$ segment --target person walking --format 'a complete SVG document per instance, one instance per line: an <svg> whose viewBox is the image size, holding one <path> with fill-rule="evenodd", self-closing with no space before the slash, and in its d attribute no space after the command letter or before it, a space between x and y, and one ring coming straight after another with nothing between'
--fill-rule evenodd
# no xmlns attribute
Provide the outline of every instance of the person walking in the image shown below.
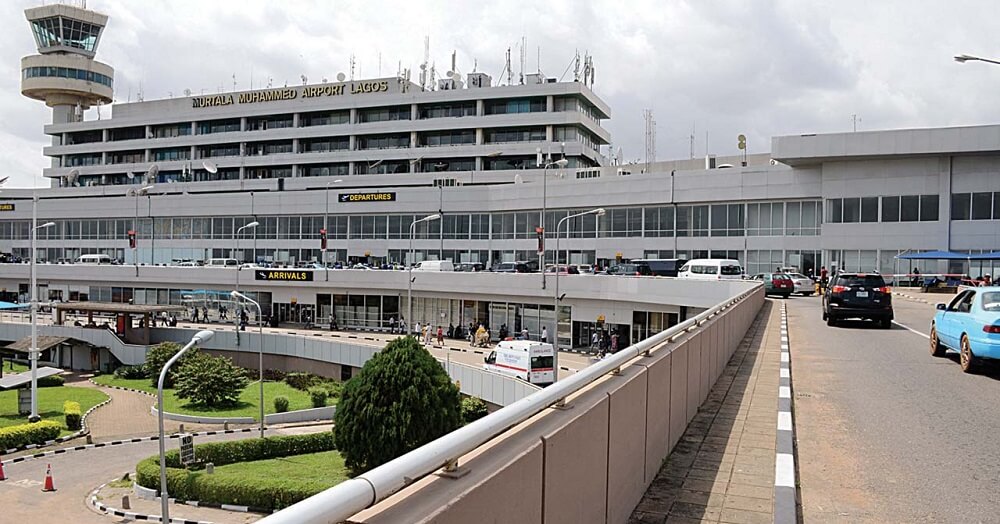
<svg viewBox="0 0 1000 524"><path fill-rule="evenodd" d="M521 339L524 340L529 340L529 333L527 328L526 327L522 327L521 334Z"/></svg>
<svg viewBox="0 0 1000 524"><path fill-rule="evenodd" d="M444 342L444 333L442 327L439 325L437 328L437 341L438 345L443 346Z"/></svg>
<svg viewBox="0 0 1000 524"><path fill-rule="evenodd" d="M414 325L414 332L419 340L420 339L422 335L421 326L418 320Z"/></svg>
<svg viewBox="0 0 1000 524"><path fill-rule="evenodd" d="M194 306L192 313L192 321L193 323L197 323L199 319L198 308Z"/></svg>
<svg viewBox="0 0 1000 524"><path fill-rule="evenodd" d="M615 354L618 350L619 336L617 332L618 331L616 331L612 333L611 338L611 352Z"/></svg>
<svg viewBox="0 0 1000 524"><path fill-rule="evenodd" d="M390 333L395 334L396 332L396 325L397 327L395 316L391 316L389 320L389 325Z"/></svg>
<svg viewBox="0 0 1000 524"><path fill-rule="evenodd" d="M541 342L546 343L548 342L548 335L547 326L543 326L541 334L541 339L540 337Z"/></svg>
<svg viewBox="0 0 1000 524"><path fill-rule="evenodd" d="M591 341L590 346L591 350L595 350L599 349L599 345L598 347L599 341L598 333L596 330L592 333L591 337Z"/></svg>

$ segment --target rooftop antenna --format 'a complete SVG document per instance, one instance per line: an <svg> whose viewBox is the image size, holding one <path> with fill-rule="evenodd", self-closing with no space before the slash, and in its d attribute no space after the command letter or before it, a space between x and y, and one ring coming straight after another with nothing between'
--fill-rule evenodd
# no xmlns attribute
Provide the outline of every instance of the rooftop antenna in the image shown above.
<svg viewBox="0 0 1000 524"><path fill-rule="evenodd" d="M235 75L235 73L232 74L233 84L233 89L234 93L237 89L236 73Z"/></svg>
<svg viewBox="0 0 1000 524"><path fill-rule="evenodd" d="M435 65L432 63L430 70L430 89L435 91L436 87L436 74Z"/></svg>
<svg viewBox="0 0 1000 524"><path fill-rule="evenodd" d="M355 77L355 69L356 59L354 54L352 53L350 57L350 80L354 81Z"/></svg>
<svg viewBox="0 0 1000 524"><path fill-rule="evenodd" d="M520 58L519 67L519 84L524 86L524 68L526 60L526 37L523 35L520 44L519 60Z"/></svg>
<svg viewBox="0 0 1000 524"><path fill-rule="evenodd" d="M689 157L690 159L694 159L694 145L696 128L694 122L692 125L692 131L689 137L689 143L690 141L689 148L690 146Z"/></svg>
<svg viewBox="0 0 1000 524"><path fill-rule="evenodd" d="M652 109L645 109L643 112L645 123L645 161L646 165L645 172L649 172L650 168L650 164L656 161L656 123L654 118Z"/></svg>
<svg viewBox="0 0 1000 524"><path fill-rule="evenodd" d="M420 77L421 90L427 90L427 72L429 60L429 36L425 36L424 43L424 57L423 61L420 65L421 72Z"/></svg>
<svg viewBox="0 0 1000 524"><path fill-rule="evenodd" d="M478 60L474 58L474 65L473 72L478 72Z"/></svg>
<svg viewBox="0 0 1000 524"><path fill-rule="evenodd" d="M574 67L574 82L580 82L580 55L578 50L579 49L575 50Z"/></svg>
<svg viewBox="0 0 1000 524"><path fill-rule="evenodd" d="M853 132L857 132L858 123L862 121L862 119L856 114L852 114L853 128Z"/></svg>
<svg viewBox="0 0 1000 524"><path fill-rule="evenodd" d="M456 64L457 55L457 51L455 50L454 49L451 58L451 66L450 71L454 72L457 71Z"/></svg>
<svg viewBox="0 0 1000 524"><path fill-rule="evenodd" d="M505 70L507 73L507 85L512 85L512 75L511 52L511 48L508 46L506 54Z"/></svg>
<svg viewBox="0 0 1000 524"><path fill-rule="evenodd" d="M537 46L536 53L536 73L541 74L540 65L540 46Z"/></svg>

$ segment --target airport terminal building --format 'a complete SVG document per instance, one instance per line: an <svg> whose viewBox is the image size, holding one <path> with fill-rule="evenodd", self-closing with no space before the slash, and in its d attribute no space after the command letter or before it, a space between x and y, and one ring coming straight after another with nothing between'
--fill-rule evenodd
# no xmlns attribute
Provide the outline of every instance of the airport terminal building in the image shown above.
<svg viewBox="0 0 1000 524"><path fill-rule="evenodd" d="M72 56L81 46L40 40L40 22L34 21L40 54L22 61L22 92L53 106L53 122L43 128L52 141L44 150L52 165L43 172L53 186L39 191L7 189L0 195L0 251L29 257L33 194L37 196L38 224L54 223L38 232L37 260L52 264L99 252L142 269L189 260L228 258L293 267L304 262L403 263L437 258L486 264L538 259L539 233L544 230L546 261L607 266L617 259L723 257L740 259L749 274L791 265L816 274L821 266L904 274L913 266L894 257L906 251L943 250L974 253L1000 250L1000 125L781 136L772 139L771 152L740 158L705 158L637 165L612 165L600 151L612 138L602 124L612 110L586 83L528 75L524 85L499 85L483 73L446 77L432 90L396 77L189 96L112 105L110 118L83 120L81 108L109 99L114 71L92 59L104 20L91 18L89 56ZM175 301L179 290L213 286L211 282L136 283L138 269L106 282L74 284L69 270L63 283L45 282L50 297L68 300L83 293L97 300ZM316 283L294 292L296 306L311 305L321 314L335 299ZM91 12L62 4L29 10L29 19L84 18ZM955 263L920 267L921 272L980 272L980 267ZM25 294L28 280L0 275L5 294ZM568 220L560 228L559 253L555 252L557 226L564 216L598 208L607 212ZM438 212L442 218L416 225L411 243L411 223ZM995 273L988 261L981 272Z"/></svg>

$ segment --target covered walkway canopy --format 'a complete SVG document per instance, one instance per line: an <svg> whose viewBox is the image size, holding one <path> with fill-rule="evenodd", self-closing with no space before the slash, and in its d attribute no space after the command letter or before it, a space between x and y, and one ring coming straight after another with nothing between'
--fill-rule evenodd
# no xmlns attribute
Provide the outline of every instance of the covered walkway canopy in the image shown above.
<svg viewBox="0 0 1000 524"><path fill-rule="evenodd" d="M149 345L149 331L153 314L164 312L176 312L185 311L186 307L177 305L139 304L108 303L102 302L65 302L52 305L56 312L56 324L62 325L65 313L85 314L87 318L87 324L82 327L98 328L93 319L94 313L112 314L115 319L114 326L107 326L127 343ZM134 317L141 319L137 326L133 326Z"/></svg>
<svg viewBox="0 0 1000 524"><path fill-rule="evenodd" d="M969 261L974 260L978 261L989 260L1000 260L1000 251L995 252L978 254L962 253L947 251L929 251L925 252L916 252L900 254L895 258L910 260L956 260Z"/></svg>
<svg viewBox="0 0 1000 524"><path fill-rule="evenodd" d="M21 304L8 302L0 301L0 310L5 310L22 309L27 308L30 304Z"/></svg>

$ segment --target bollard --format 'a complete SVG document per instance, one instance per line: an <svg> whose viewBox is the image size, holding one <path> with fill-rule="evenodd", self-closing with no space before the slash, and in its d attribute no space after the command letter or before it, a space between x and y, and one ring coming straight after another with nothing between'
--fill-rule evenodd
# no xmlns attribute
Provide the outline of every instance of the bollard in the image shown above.
<svg viewBox="0 0 1000 524"><path fill-rule="evenodd" d="M89 445L93 444L93 439L91 434L87 434L86 437L86 444Z"/></svg>
<svg viewBox="0 0 1000 524"><path fill-rule="evenodd" d="M122 498L121 505L121 509L126 510L127 510L131 509L130 504L129 496L125 494Z"/></svg>
<svg viewBox="0 0 1000 524"><path fill-rule="evenodd" d="M184 424L182 423L180 423L178 433L184 433Z"/></svg>
<svg viewBox="0 0 1000 524"><path fill-rule="evenodd" d="M206 474L214 474L214 464L212 463L207 463L206 466Z"/></svg>
<svg viewBox="0 0 1000 524"><path fill-rule="evenodd" d="M229 428L228 421L225 421L224 424L224 430L229 430Z"/></svg>

